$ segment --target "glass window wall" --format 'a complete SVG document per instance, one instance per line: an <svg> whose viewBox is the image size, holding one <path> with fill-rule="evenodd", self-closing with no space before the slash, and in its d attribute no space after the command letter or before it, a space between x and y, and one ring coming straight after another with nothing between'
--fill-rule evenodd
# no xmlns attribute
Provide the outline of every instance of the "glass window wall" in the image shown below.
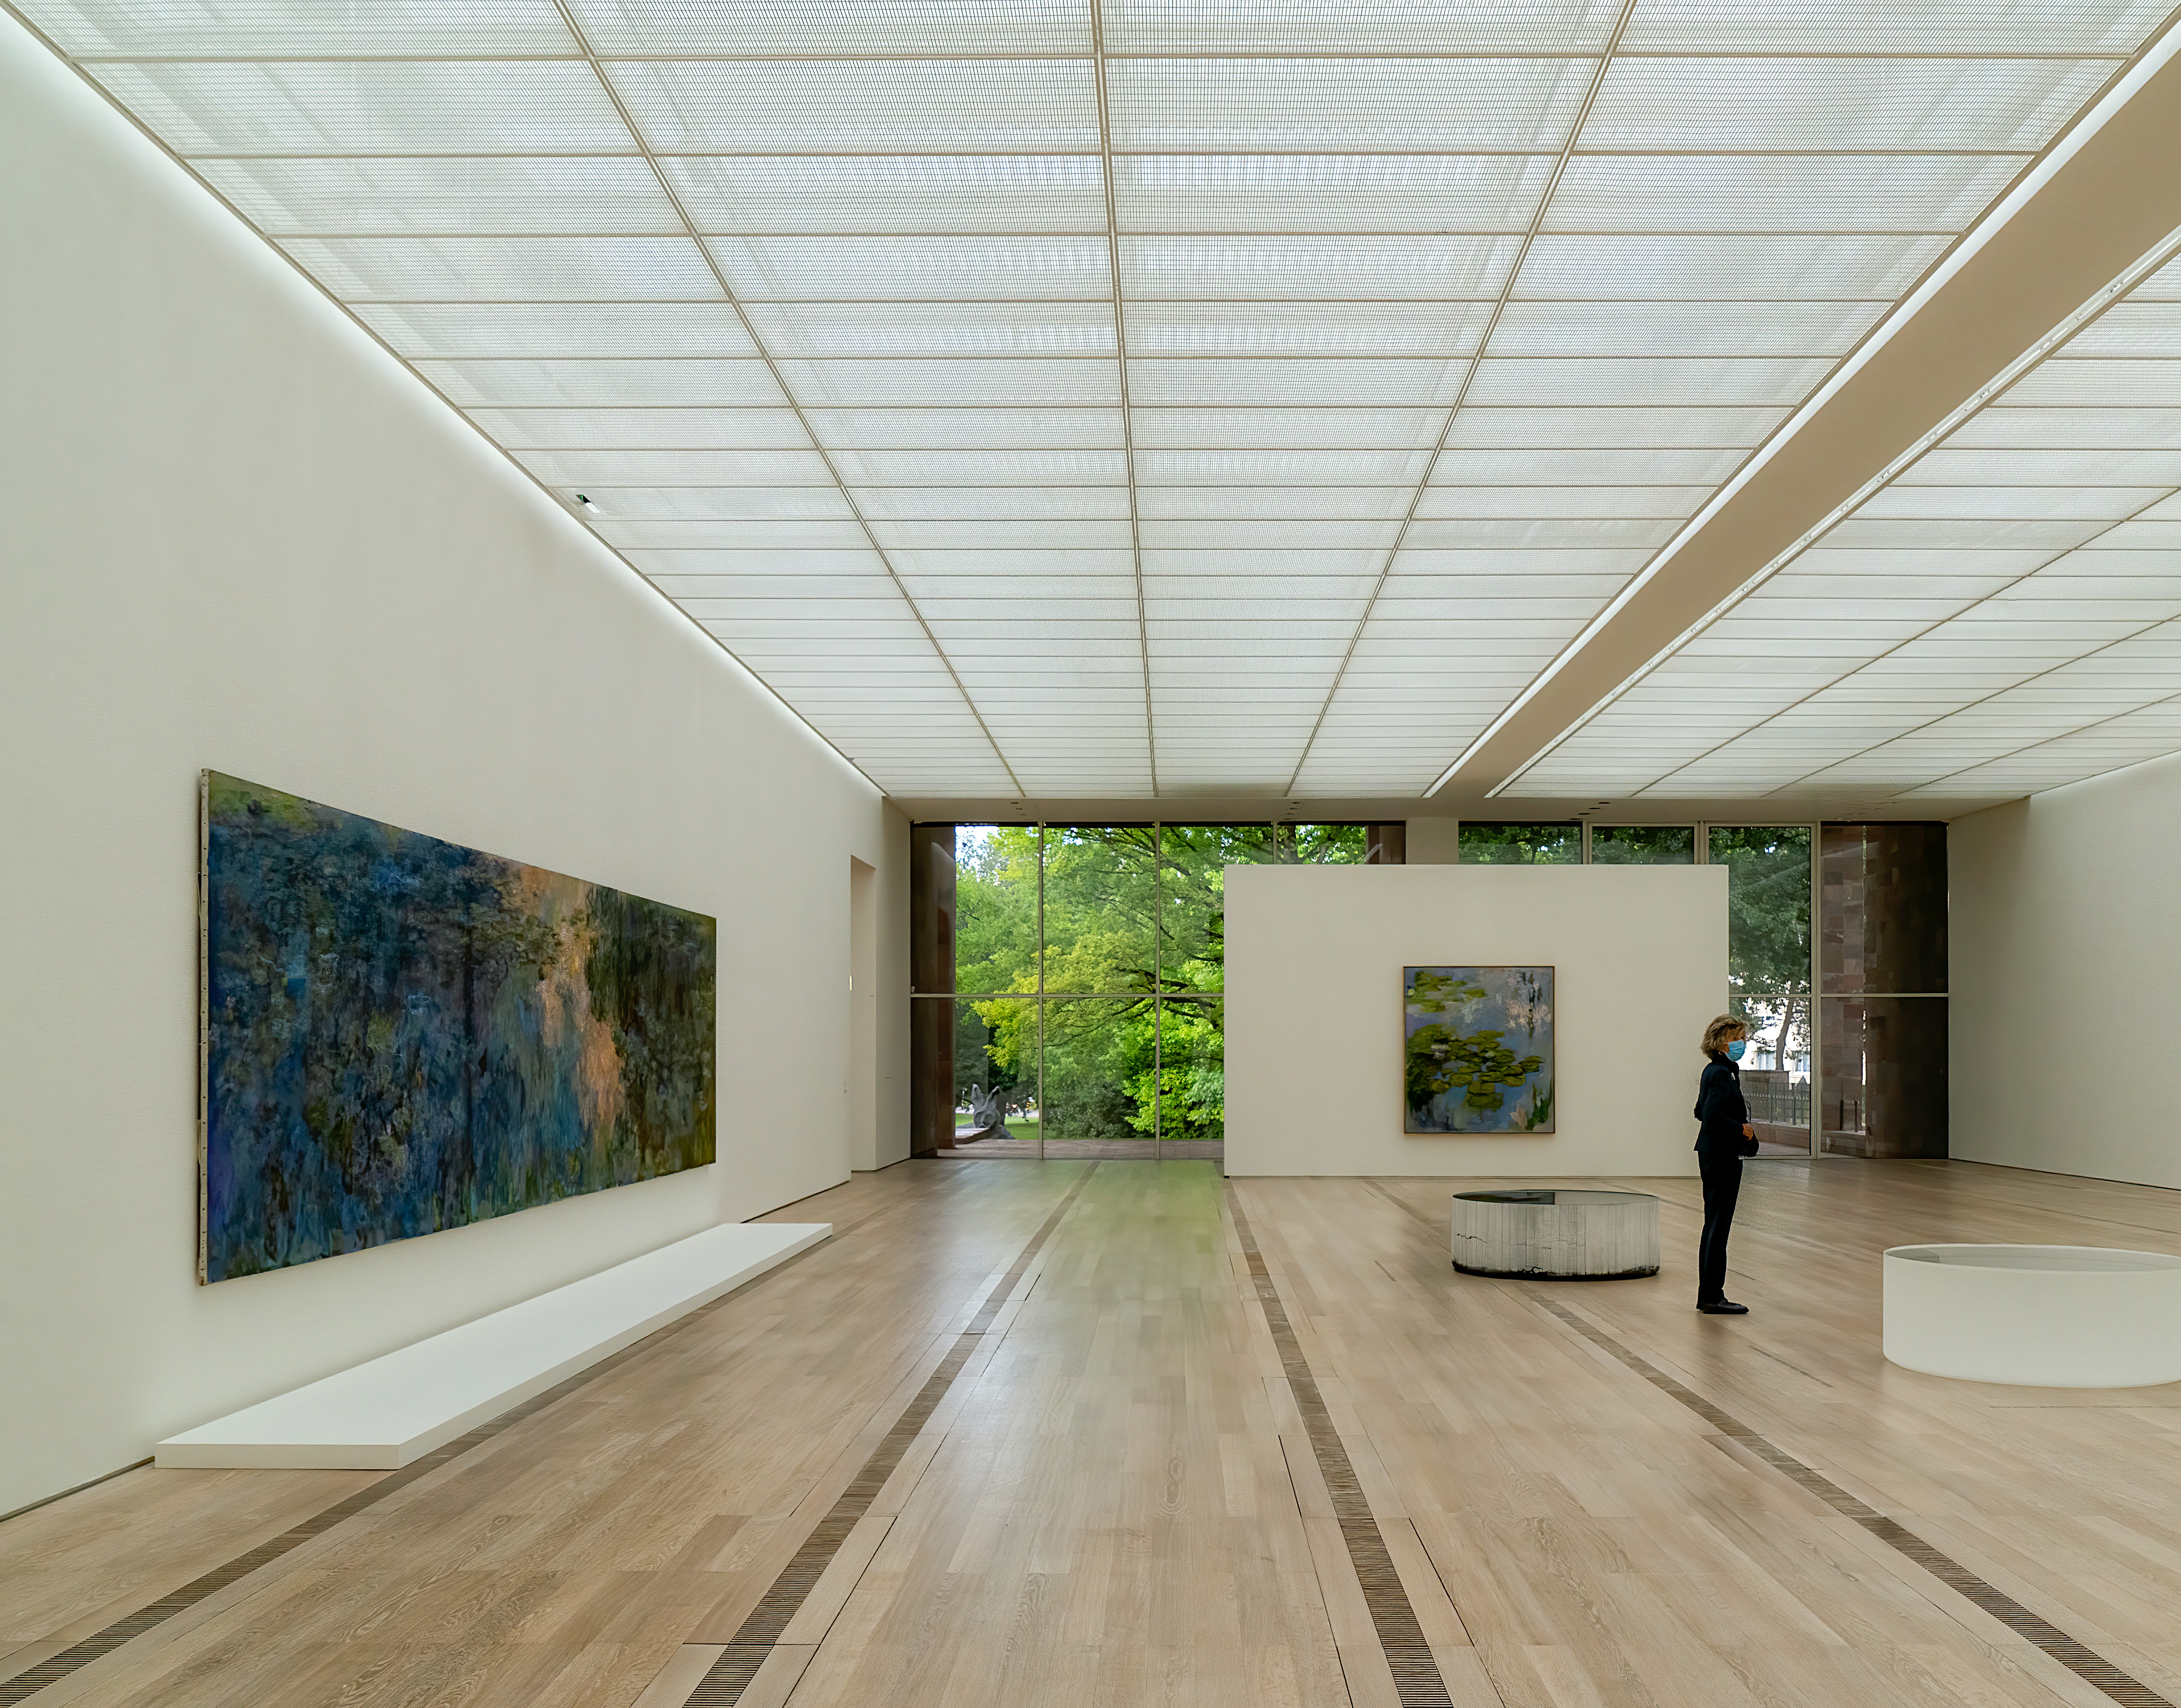
<svg viewBox="0 0 2181 1708"><path fill-rule="evenodd" d="M1582 862L1582 829L1579 823L1495 823L1460 821L1457 834L1457 859L1462 864L1577 864Z"/></svg>
<svg viewBox="0 0 2181 1708"><path fill-rule="evenodd" d="M1706 861L1728 868L1728 1011L1747 1020L1752 1031L1741 1078L1762 1156L1807 1157L1812 1153L1812 876L1813 827L1808 825L1781 826L1705 826Z"/></svg>
<svg viewBox="0 0 2181 1708"><path fill-rule="evenodd" d="M1385 862L1404 840L1385 825L1155 824L1090 826L916 826L912 845L913 1108L919 1154L1035 1154L1051 1142L1092 1147L1097 1154L1217 1154L1223 1136L1223 872L1236 864ZM1945 827L1942 824L1622 825L1461 823L1457 844L1462 862L1726 866L1728 872L1728 1009L1751 1023L1742 1079L1764 1156L1943 1157L1947 1141Z"/></svg>
<svg viewBox="0 0 2181 1708"><path fill-rule="evenodd" d="M1599 826L1592 827L1589 842L1590 863L1604 865L1693 865L1696 860L1696 833L1694 826Z"/></svg>
<svg viewBox="0 0 2181 1708"><path fill-rule="evenodd" d="M1223 1141L1223 872L1231 865L1399 863L1399 842L1383 825L1285 823L915 826L912 862L914 1147L919 1155L1121 1155L1217 1157Z"/></svg>

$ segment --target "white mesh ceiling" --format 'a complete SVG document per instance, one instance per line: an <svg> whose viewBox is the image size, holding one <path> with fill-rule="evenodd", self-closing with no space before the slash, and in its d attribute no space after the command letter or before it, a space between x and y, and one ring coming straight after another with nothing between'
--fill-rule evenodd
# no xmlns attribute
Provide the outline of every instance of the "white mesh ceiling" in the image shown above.
<svg viewBox="0 0 2181 1708"><path fill-rule="evenodd" d="M1737 793L1813 789L1900 804L2024 793L2176 750L2181 740L2181 263L2151 274L1543 758L1508 793L1700 795L1730 777Z"/></svg>
<svg viewBox="0 0 2181 1708"><path fill-rule="evenodd" d="M651 0L17 0L34 25L880 783L897 794L1419 793L1695 512L2135 51L2164 10L2134 0L1757 4L1754 0L770 0L733 6ZM1737 793L1819 777L1884 789L1991 793L2181 744L2163 699L2181 556L2156 506L2181 480L2181 291L2150 285L1546 760L1520 787L1556 794Z"/></svg>

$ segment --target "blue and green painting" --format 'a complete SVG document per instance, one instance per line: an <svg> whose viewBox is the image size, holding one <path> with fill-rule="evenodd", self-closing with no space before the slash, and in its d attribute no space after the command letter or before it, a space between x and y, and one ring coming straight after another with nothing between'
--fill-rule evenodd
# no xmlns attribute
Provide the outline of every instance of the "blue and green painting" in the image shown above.
<svg viewBox="0 0 2181 1708"><path fill-rule="evenodd" d="M1404 970L1405 1131L1411 1134L1466 1133L1552 1133L1554 1129L1554 969L1549 966L1411 966Z"/></svg>
<svg viewBox="0 0 2181 1708"><path fill-rule="evenodd" d="M209 1283L307 1263L712 1163L715 1158L716 934L714 919L421 834L210 771L204 777L206 1065L200 1279Z"/></svg>

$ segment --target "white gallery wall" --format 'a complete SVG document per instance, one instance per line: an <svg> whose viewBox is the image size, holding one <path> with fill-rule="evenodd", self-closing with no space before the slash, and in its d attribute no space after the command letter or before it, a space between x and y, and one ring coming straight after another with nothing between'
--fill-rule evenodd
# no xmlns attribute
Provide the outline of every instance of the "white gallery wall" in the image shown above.
<svg viewBox="0 0 2181 1708"><path fill-rule="evenodd" d="M2181 1189L2181 1124L2175 1117L2169 1062L2181 1022L2181 891L2174 879L2174 849L2181 844L2181 760L2169 757L1953 821L1949 828L1951 1155L1957 1158Z"/></svg>
<svg viewBox="0 0 2181 1708"><path fill-rule="evenodd" d="M851 1017L851 878L859 860L879 987L905 991L906 826L869 784L43 50L0 17L0 450L6 482L0 572L0 866L8 901L0 923L0 1512L144 1457L157 1438L722 1222L771 1209L907 1153L905 1003ZM377 1250L201 1289L195 1282L197 778L203 766L717 917L721 971L718 1164Z"/></svg>
<svg viewBox="0 0 2181 1708"><path fill-rule="evenodd" d="M1229 1175L1504 1176L1674 1175L1696 1173L1692 1116L1703 1030L1726 998L1726 869L1723 867L1445 865L1230 867L1226 874L1226 1169ZM1421 965L1553 965L1556 988L1556 1132L1539 1135L1411 1136L1403 1131L1403 968Z"/></svg>

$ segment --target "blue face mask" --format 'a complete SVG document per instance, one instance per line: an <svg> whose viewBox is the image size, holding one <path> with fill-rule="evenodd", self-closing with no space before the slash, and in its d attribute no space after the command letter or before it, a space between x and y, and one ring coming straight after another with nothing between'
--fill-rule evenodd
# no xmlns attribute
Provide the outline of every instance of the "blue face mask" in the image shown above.
<svg viewBox="0 0 2181 1708"><path fill-rule="evenodd" d="M1748 1047L1746 1040L1737 1039L1729 1042L1726 1047L1725 1053L1730 1060L1738 1062L1744 1055Z"/></svg>

